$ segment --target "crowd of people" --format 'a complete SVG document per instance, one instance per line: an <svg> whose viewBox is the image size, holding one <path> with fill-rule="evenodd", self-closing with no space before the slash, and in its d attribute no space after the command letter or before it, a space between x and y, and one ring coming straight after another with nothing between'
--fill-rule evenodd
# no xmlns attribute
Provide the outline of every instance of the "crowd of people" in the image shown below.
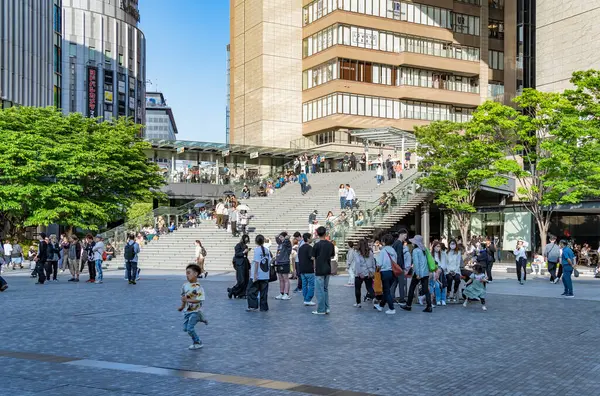
<svg viewBox="0 0 600 396"><path fill-rule="evenodd" d="M357 243L349 242L347 258L348 281L347 286L355 287L355 298L354 307L361 308L364 302L372 302L375 310L382 311L387 304L386 314L396 314L395 303L408 312L412 309L414 296L420 305L425 305L425 312L433 312L433 306L444 306L449 302L462 302L466 306L469 301L480 301L484 310L486 286L490 280L486 272L487 266L472 256L454 240L450 241L448 248L441 242L436 240L428 247L420 234L409 239L407 230L402 230L396 235L387 234L373 240L361 239ZM317 307L312 314L322 315L331 313L328 296L329 277L337 274L338 247L328 238L326 227L320 226L316 228L316 234L296 232L292 235L282 231L275 239L277 244L275 255L271 252L269 239L261 235L256 236L254 249L250 245L250 237L244 234L236 247L232 263L236 271L236 284L227 290L229 298L247 298L249 312L268 310L269 283L278 281L279 293L275 296L276 300L290 301L292 297L290 281L296 279L297 283L292 291L301 295L305 306ZM367 292L362 294L363 285Z"/></svg>

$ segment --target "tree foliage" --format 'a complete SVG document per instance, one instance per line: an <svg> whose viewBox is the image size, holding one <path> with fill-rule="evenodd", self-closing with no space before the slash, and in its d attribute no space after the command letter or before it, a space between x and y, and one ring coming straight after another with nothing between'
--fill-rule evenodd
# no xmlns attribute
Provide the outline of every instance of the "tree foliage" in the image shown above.
<svg viewBox="0 0 600 396"><path fill-rule="evenodd" d="M515 101L521 111L497 103L487 102L476 111L471 124L481 131L492 134L496 133L505 144L504 149L508 157L498 163L498 169L515 177L518 182L517 194L525 207L534 217L538 226L543 248L546 242L551 216L559 204L576 204L587 198L600 196L600 77L597 71L575 72L571 81L576 88L560 93L546 93L527 88Z"/></svg>
<svg viewBox="0 0 600 396"><path fill-rule="evenodd" d="M446 121L432 123L427 126L416 128L415 134L418 140L419 154L423 159L419 167L427 174L419 180L421 184L435 193L435 202L440 205L450 210L458 221L462 237L466 241L472 213L476 211L475 206L475 198L483 182L496 186L501 185L506 182L506 178L499 175L495 165L503 158L501 142L491 133L486 133L473 128L467 123L454 123Z"/></svg>
<svg viewBox="0 0 600 396"><path fill-rule="evenodd" d="M95 230L107 223L123 217L127 208L135 202L151 200L157 189L163 182L156 165L148 162L143 150L150 145L138 138L139 126L124 118L113 122L90 119L76 113L65 116L54 108L17 107L0 111L0 216L16 225L35 226L56 223L67 226Z"/></svg>

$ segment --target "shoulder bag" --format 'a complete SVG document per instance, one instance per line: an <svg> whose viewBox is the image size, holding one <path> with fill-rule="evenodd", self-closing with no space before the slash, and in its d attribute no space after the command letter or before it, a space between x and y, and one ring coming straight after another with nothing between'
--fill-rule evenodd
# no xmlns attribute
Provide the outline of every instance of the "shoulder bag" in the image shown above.
<svg viewBox="0 0 600 396"><path fill-rule="evenodd" d="M392 259L391 255L386 250L386 253L388 256L390 260L392 268L393 275L396 277L400 276L402 273L403 272L402 268L398 265L396 261Z"/></svg>

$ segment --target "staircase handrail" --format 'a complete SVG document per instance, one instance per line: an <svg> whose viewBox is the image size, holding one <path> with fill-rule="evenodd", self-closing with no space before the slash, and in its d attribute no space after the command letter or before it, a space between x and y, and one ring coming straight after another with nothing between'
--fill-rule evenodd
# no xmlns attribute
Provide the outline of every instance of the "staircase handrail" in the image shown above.
<svg viewBox="0 0 600 396"><path fill-rule="evenodd" d="M419 188L417 181L421 176L420 172L415 172L407 177L400 183L388 192L388 194L392 193L397 201L390 203L386 210L382 210L379 199L373 201L361 202L359 209L354 209L346 222L329 225L329 232L330 236L340 248L345 246L347 237L354 231L360 228L367 227L374 227L390 213L396 208L408 203L412 195L416 193ZM359 218L362 211L363 219Z"/></svg>

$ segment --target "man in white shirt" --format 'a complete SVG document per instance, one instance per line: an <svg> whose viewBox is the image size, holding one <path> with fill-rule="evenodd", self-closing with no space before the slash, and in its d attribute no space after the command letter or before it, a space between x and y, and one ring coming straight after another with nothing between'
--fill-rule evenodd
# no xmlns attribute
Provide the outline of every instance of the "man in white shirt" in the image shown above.
<svg viewBox="0 0 600 396"><path fill-rule="evenodd" d="M4 263L7 269L8 267L9 269L11 262L11 257L13 249L12 245L8 239L7 238L3 246L4 254Z"/></svg>
<svg viewBox="0 0 600 396"><path fill-rule="evenodd" d="M346 184L347 195L346 196L346 207L348 207L349 206L352 211L353 208L354 200L356 199L356 195L354 190L355 189L351 188L350 184Z"/></svg>
<svg viewBox="0 0 600 396"><path fill-rule="evenodd" d="M225 206L222 199L221 198L216 206L215 210L217 218L216 223L217 228L219 228L223 227L223 214L225 207Z"/></svg>

